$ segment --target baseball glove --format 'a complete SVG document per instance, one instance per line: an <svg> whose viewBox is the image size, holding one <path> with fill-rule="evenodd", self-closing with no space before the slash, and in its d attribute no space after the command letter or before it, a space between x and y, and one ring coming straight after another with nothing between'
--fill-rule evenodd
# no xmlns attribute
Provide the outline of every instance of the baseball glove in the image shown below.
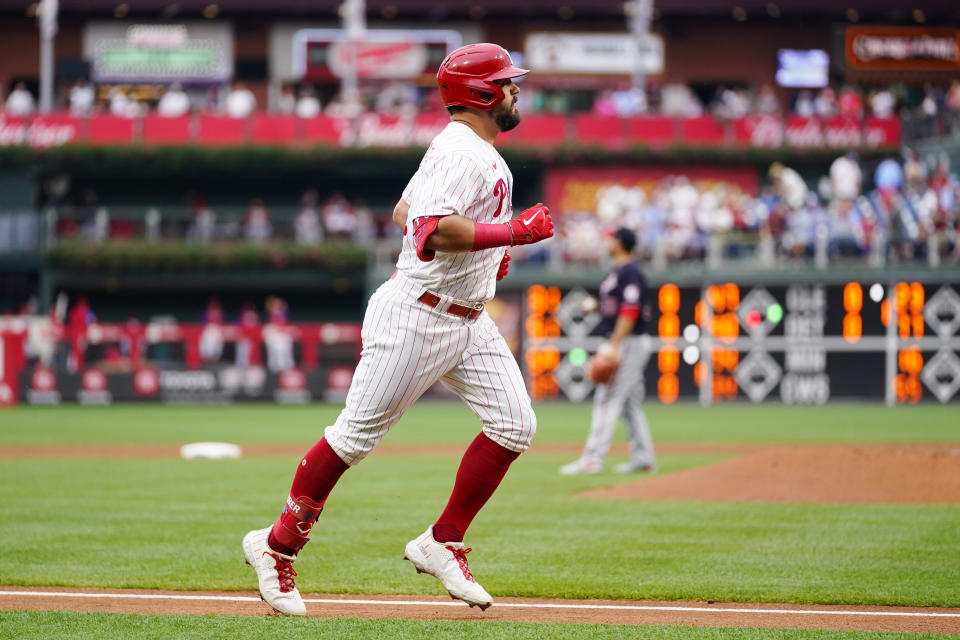
<svg viewBox="0 0 960 640"><path fill-rule="evenodd" d="M592 381L598 384L607 384L615 375L620 364L618 359L610 352L594 354L587 363L587 377Z"/></svg>

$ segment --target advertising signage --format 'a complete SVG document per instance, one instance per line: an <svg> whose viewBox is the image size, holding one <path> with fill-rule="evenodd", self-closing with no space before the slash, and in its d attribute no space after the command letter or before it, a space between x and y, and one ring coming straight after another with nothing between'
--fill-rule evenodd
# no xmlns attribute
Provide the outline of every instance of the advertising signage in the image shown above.
<svg viewBox="0 0 960 640"><path fill-rule="evenodd" d="M850 70L868 71L960 72L960 30L953 28L882 26L849 26L845 32L845 59Z"/></svg>
<svg viewBox="0 0 960 640"><path fill-rule="evenodd" d="M174 82L216 83L229 80L233 73L233 35L229 26L221 24L121 24L92 22L86 26L84 36L84 55L91 63L92 75L94 82Z"/></svg>

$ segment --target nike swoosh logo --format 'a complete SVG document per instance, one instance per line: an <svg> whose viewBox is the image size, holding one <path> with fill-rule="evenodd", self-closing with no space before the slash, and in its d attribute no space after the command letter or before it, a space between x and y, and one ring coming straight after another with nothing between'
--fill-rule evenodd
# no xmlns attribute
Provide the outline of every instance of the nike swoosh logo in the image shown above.
<svg viewBox="0 0 960 640"><path fill-rule="evenodd" d="M528 225L542 212L539 210L533 214L529 219L524 219L522 220L525 225Z"/></svg>

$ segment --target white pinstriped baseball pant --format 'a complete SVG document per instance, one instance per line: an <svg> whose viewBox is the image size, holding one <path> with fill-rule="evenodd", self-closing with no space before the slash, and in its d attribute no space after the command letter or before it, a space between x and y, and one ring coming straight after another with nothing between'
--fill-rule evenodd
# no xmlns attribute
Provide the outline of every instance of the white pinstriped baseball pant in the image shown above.
<svg viewBox="0 0 960 640"><path fill-rule="evenodd" d="M368 455L410 406L438 380L453 391L468 404L481 421L483 431L491 440L512 451L522 452L528 448L536 430L536 419L518 364L494 322L485 311L473 321L441 311L451 299L442 296L438 307L431 307L416 299L426 290L399 273L394 278L382 284L369 300L362 328L363 349L347 397L345 407L334 424L325 429L325 439L346 464L354 465Z"/></svg>
<svg viewBox="0 0 960 640"><path fill-rule="evenodd" d="M610 383L598 385L594 398L590 432L582 455L584 459L602 462L607 455L619 418L623 416L629 442L631 460L643 464L652 464L656 461L649 426L642 405L644 397L644 369L650 356L649 338L643 334L626 337L623 343L620 366Z"/></svg>

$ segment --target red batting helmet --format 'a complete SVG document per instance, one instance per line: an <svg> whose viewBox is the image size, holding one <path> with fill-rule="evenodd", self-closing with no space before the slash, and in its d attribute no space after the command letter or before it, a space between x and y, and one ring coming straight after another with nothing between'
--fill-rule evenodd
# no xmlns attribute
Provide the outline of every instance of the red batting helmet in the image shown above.
<svg viewBox="0 0 960 640"><path fill-rule="evenodd" d="M478 43L458 48L446 57L439 67L437 78L444 107L461 106L485 111L494 109L505 97L503 90L494 81L525 75L530 71L514 66L508 52L500 46L489 43Z"/></svg>

